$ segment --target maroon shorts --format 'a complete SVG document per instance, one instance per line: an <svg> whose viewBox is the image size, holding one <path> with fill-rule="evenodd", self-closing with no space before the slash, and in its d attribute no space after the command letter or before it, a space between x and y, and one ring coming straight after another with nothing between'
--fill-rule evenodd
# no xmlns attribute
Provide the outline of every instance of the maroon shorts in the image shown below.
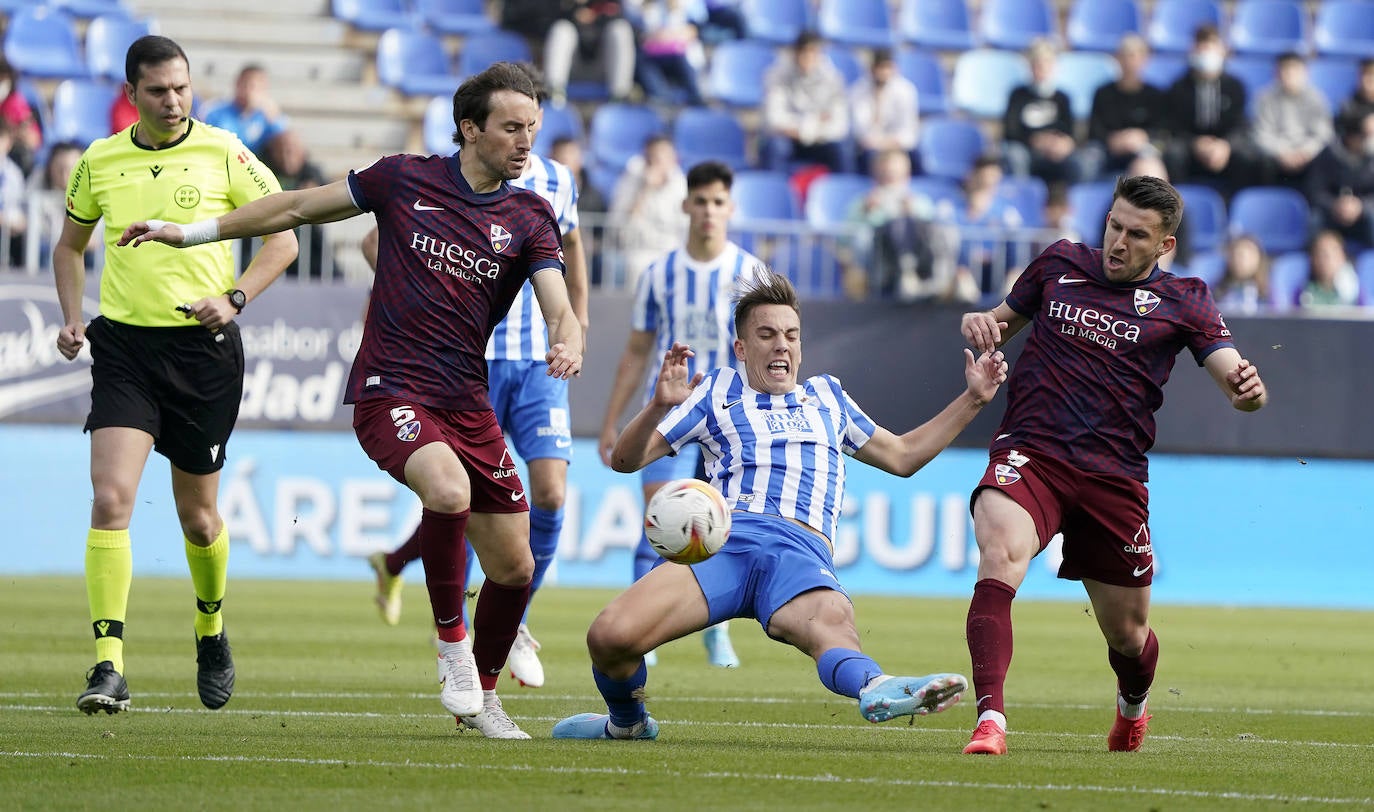
<svg viewBox="0 0 1374 812"><path fill-rule="evenodd" d="M1129 477L1082 471L1059 459L1036 452L1011 449L994 452L973 496L974 500L983 488L994 488L1009 496L1032 516L1042 551L1056 533L1063 532L1063 561L1058 574L1060 578L1080 580L1085 578L1117 586L1144 587L1152 583L1154 560L1148 525L1148 491L1144 483Z"/></svg>
<svg viewBox="0 0 1374 812"><path fill-rule="evenodd" d="M401 398L379 397L355 403L353 425L362 448L377 465L402 484L406 484L404 470L407 460L418 449L435 442L443 443L455 452L468 474L471 490L471 511L479 513L512 513L529 511L525 490L494 414L491 410L452 411L427 407Z"/></svg>

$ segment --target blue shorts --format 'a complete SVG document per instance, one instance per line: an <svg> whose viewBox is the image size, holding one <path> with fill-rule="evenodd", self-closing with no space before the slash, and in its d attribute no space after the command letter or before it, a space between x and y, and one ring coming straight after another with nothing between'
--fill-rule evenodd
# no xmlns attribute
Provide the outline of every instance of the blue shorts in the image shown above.
<svg viewBox="0 0 1374 812"><path fill-rule="evenodd" d="M816 589L830 589L850 598L834 574L831 552L821 537L777 516L734 512L728 541L715 555L691 568L707 600L710 615L709 626L731 618L748 617L756 619L766 632L773 613L798 595Z"/></svg>
<svg viewBox="0 0 1374 812"><path fill-rule="evenodd" d="M489 396L499 424L510 439L517 454L525 461L550 458L572 461L572 441L569 414L568 382L547 375L547 364L542 361L521 361L493 360L488 362Z"/></svg>
<svg viewBox="0 0 1374 812"><path fill-rule="evenodd" d="M667 455L651 463L640 471L642 487L656 483L660 484L679 479L696 477L702 454L700 445L694 442L685 446L675 455Z"/></svg>

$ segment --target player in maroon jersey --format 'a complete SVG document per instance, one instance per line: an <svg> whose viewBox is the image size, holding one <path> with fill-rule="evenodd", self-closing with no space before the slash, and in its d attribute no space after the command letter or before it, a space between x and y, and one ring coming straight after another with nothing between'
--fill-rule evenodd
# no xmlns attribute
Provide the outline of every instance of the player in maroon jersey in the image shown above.
<svg viewBox="0 0 1374 812"><path fill-rule="evenodd" d="M1154 415L1177 354L1185 348L1210 373L1235 409L1250 412L1263 407L1269 398L1256 368L1240 356L1204 282L1161 271L1156 260L1173 249L1184 204L1169 183L1150 177L1120 178L1106 222L1102 251L1063 240L1049 247L1025 270L1005 300L990 311L964 314L962 335L979 352L996 349L1029 324L1030 334L1009 379L1007 410L990 450L990 463L970 500L980 561L966 629L980 716L966 753L1006 753L1003 688L1012 653L1011 603L1032 559L1061 531L1064 538L1060 577L1082 581L1108 646L1108 660L1118 679L1117 716L1107 741L1109 751L1138 750L1147 729L1146 701L1158 657L1158 642L1147 621L1154 560L1148 525L1147 453L1155 439Z"/></svg>
<svg viewBox="0 0 1374 812"><path fill-rule="evenodd" d="M376 276L362 340L348 383L344 402L355 403L354 429L362 446L377 465L417 493L424 508L419 529L427 585L439 637L441 702L451 713L491 738L529 738L504 713L494 690L528 600L533 561L529 545L528 501L489 402L484 353L488 339L526 279L530 279L549 328L548 374L565 379L580 372L584 338L567 295L559 230L552 209L538 194L508 186L528 162L538 114L534 87L527 73L514 63L498 63L465 81L454 95L457 157L389 156L331 185L270 195L225 217L188 225L154 221L133 223L123 234L120 245L155 240L177 246L277 232L303 224L336 221L368 211L376 215L380 239ZM487 576L474 612L472 640L463 624L465 533L473 544Z"/></svg>

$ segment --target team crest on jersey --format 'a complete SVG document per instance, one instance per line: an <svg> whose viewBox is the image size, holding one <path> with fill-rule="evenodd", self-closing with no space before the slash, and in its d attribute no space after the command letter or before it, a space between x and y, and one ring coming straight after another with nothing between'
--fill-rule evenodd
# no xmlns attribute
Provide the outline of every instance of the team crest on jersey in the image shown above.
<svg viewBox="0 0 1374 812"><path fill-rule="evenodd" d="M499 224L492 223L490 227L490 239L493 250L497 253L501 253L510 245L512 238L512 234Z"/></svg>
<svg viewBox="0 0 1374 812"><path fill-rule="evenodd" d="M1134 305L1137 315L1142 316L1149 314L1160 304L1161 300L1157 295L1150 291L1145 289L1137 289L1134 293Z"/></svg>
<svg viewBox="0 0 1374 812"><path fill-rule="evenodd" d="M413 442L419 437L421 426L419 420L412 420L400 427L397 434L397 438L404 442Z"/></svg>
<svg viewBox="0 0 1374 812"><path fill-rule="evenodd" d="M1018 482L1022 477L1018 470L1014 466L998 463L994 469L994 474L996 482L1000 485L1009 485Z"/></svg>

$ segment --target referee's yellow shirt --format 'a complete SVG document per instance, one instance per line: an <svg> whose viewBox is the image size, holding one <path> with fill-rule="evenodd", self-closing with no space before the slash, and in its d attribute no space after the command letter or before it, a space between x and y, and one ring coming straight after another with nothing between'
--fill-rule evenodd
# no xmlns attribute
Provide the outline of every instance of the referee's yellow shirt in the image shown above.
<svg viewBox="0 0 1374 812"><path fill-rule="evenodd" d="M155 150L139 145L132 136L138 124L89 145L72 174L66 199L67 217L89 226L104 218L105 262L100 285L100 312L113 321L140 326L187 326L184 315L175 311L176 305L225 292L236 286L231 242L213 242L182 249L151 242L133 248L114 245L129 223L151 219L188 223L217 217L260 197L280 191L279 181L234 134L192 119L185 135L171 146Z"/></svg>

